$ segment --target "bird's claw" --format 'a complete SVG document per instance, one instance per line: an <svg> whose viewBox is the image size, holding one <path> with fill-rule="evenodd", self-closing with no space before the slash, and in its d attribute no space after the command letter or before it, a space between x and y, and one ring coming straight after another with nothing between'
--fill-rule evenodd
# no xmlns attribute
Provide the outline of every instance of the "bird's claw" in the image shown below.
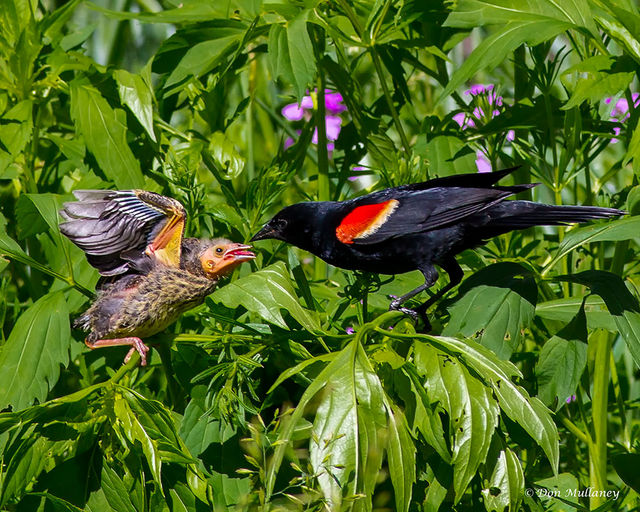
<svg viewBox="0 0 640 512"><path fill-rule="evenodd" d="M392 301L390 305L389 310L399 311L411 317L415 322L419 318L423 321L424 325L424 332L428 332L431 331L431 325L429 321L425 311L421 308L412 309L404 307L394 301Z"/></svg>
<svg viewBox="0 0 640 512"><path fill-rule="evenodd" d="M146 366L147 362L147 352L149 351L149 347L143 343L140 338L134 338L132 341L132 346L125 357L124 362L125 364L128 363L134 352L138 352L140 356L140 366Z"/></svg>

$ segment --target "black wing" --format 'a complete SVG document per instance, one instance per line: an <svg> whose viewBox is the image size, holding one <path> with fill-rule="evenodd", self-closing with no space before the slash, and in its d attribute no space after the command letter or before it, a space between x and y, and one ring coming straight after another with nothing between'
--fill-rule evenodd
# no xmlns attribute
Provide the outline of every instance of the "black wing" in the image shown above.
<svg viewBox="0 0 640 512"><path fill-rule="evenodd" d="M136 262L145 259L171 266L178 267L180 263L180 252L186 214L182 204L175 200L158 194L141 190L110 191L96 190L74 191L77 202L65 203L64 208L60 213L65 222L60 225L61 232L86 253L88 261L104 276L112 276L126 273L135 268Z"/></svg>

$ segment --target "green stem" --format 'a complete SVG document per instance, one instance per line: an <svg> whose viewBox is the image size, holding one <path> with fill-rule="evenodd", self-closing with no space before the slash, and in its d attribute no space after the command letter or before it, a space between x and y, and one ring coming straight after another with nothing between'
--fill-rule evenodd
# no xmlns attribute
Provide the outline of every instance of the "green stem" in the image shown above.
<svg viewBox="0 0 640 512"><path fill-rule="evenodd" d="M390 111L394 124L399 135L405 152L408 154L410 150L410 145L401 123L398 113L386 82L380 59L375 47L371 46L369 49L383 92L385 99Z"/></svg>
<svg viewBox="0 0 640 512"><path fill-rule="evenodd" d="M316 125L318 133L318 142L317 146L318 156L317 174L318 186L318 201L329 201L331 197L329 174L329 164L327 144L326 123L325 82L325 78L320 65L322 61L322 50L319 49L319 45L315 45L316 51L316 59L319 66L319 70L317 78L317 94ZM316 256L315 261L314 273L317 280L325 279L327 276L327 264L321 259Z"/></svg>
<svg viewBox="0 0 640 512"><path fill-rule="evenodd" d="M590 486L597 491L603 491L607 489L607 420L608 398L608 388L610 372L610 355L612 344L612 337L608 332L600 330L591 336L589 343L595 345L594 377L593 381L592 402L593 441L589 446ZM605 503L605 499L597 495L591 497L590 506L594 509Z"/></svg>
<svg viewBox="0 0 640 512"><path fill-rule="evenodd" d="M584 432L569 419L565 416L561 416L560 419L562 424L576 437L588 445L592 442L588 435Z"/></svg>

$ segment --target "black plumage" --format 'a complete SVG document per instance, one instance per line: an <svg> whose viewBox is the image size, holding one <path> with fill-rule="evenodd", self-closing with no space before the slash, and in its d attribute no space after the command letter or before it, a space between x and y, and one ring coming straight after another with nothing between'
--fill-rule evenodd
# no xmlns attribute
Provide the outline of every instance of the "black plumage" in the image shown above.
<svg viewBox="0 0 640 512"><path fill-rule="evenodd" d="M516 169L512 168L497 172L457 175L391 188L342 202L308 202L295 204L285 208L272 218L251 240L274 238L290 243L308 251L337 267L386 274L398 274L420 269L425 277L424 284L392 302L390 307L412 315L421 314L426 321L425 311L446 292L461 281L464 273L454 257L464 250L484 244L488 239L513 230L539 225L562 225L612 217L625 214L617 209L586 206L557 206L518 200L506 200L508 196L533 188L535 184L500 186L495 184ZM402 307L405 301L432 286L439 276L435 266L439 266L449 274L449 283L430 299L414 310Z"/></svg>

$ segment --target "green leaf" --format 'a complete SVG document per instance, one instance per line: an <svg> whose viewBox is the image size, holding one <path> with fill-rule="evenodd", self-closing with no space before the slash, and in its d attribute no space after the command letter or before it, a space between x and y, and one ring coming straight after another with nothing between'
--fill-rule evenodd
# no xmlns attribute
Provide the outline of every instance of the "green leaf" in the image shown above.
<svg viewBox="0 0 640 512"><path fill-rule="evenodd" d="M559 455L558 434L557 429L548 409L536 397L530 397L526 390L512 382L513 377L523 377L518 369L508 361L499 360L493 352L472 340L459 340L455 338L415 334L410 336L391 333L389 336L403 338L407 337L415 339L416 350L418 345L424 342L419 339L427 341L443 351L460 358L465 364L479 374L492 389L498 400L501 409L507 416L522 427L536 442L543 449L553 468L557 472Z"/></svg>
<svg viewBox="0 0 640 512"><path fill-rule="evenodd" d="M560 244L554 258L545 267L541 274L544 275L564 256L578 247L587 243L603 241L618 241L636 238L640 230L640 217L630 217L607 222L576 228L568 232Z"/></svg>
<svg viewBox="0 0 640 512"><path fill-rule="evenodd" d="M571 27L571 25L565 22L549 20L551 21L509 22L481 42L457 70L453 74L437 101L440 102L480 71L490 71L507 58L516 48L525 43L534 46L552 38Z"/></svg>
<svg viewBox="0 0 640 512"><path fill-rule="evenodd" d="M146 131L152 141L156 142L153 123L153 92L150 84L140 75L130 73L124 69L114 70L113 75L118 85L118 90L121 102L128 107Z"/></svg>
<svg viewBox="0 0 640 512"><path fill-rule="evenodd" d="M120 109L113 109L97 89L85 79L75 79L70 84L71 108L71 115L75 123L77 133L83 136L88 149L95 157L103 173L121 189L143 188L144 182L139 164L127 143L127 130L125 113Z"/></svg>
<svg viewBox="0 0 640 512"><path fill-rule="evenodd" d="M412 499L413 486L416 480L416 447L413 439L410 434L404 415L398 407L385 397L385 406L388 418L388 437L386 449L390 475L394 491L396 510L402 512L408 512Z"/></svg>
<svg viewBox="0 0 640 512"><path fill-rule="evenodd" d="M582 28L587 30L596 37L599 37L588 0L564 0L560 2L552 0L459 0L455 5L455 9L449 16L445 22L445 26L471 28L484 25L501 24L512 22L533 22L552 23L558 21L573 25L574 28Z"/></svg>
<svg viewBox="0 0 640 512"><path fill-rule="evenodd" d="M313 48L307 29L307 22L310 11L303 11L285 26L273 24L270 29L268 46L270 67L274 79L282 78L293 85L295 94L299 102L305 94L315 76L316 66Z"/></svg>
<svg viewBox="0 0 640 512"><path fill-rule="evenodd" d="M100 484L107 502L112 510L133 511L138 510L133 503L129 495L129 490L125 485L122 479L117 473L114 468L110 465L108 460L103 460L102 465Z"/></svg>
<svg viewBox="0 0 640 512"><path fill-rule="evenodd" d="M32 404L34 400L43 401L58 379L61 365L66 366L69 361L69 350L72 339L70 333L69 314L63 294L59 291L45 295L26 310L18 319L0 353L0 368L4 376L0 381L0 409L12 406L14 411L22 409Z"/></svg>
<svg viewBox="0 0 640 512"><path fill-rule="evenodd" d="M518 458L510 449L506 447L499 451L497 459L490 464L488 468L491 472L485 487L481 491L484 498L485 507L487 511L502 511L507 510L515 512L520 510L519 505L522 500L525 482L524 476L520 462Z"/></svg>
<svg viewBox="0 0 640 512"><path fill-rule="evenodd" d="M640 493L640 475L637 470L640 465L640 454L634 453L623 453L623 454L612 455L612 464L616 472L622 481L638 493Z"/></svg>
<svg viewBox="0 0 640 512"><path fill-rule="evenodd" d="M584 510L580 505L579 499L574 493L580 489L580 482L574 475L567 473L561 473L556 476L536 481L535 484L546 489L546 492L541 492L538 494L544 507L544 511L555 512L573 512L577 510Z"/></svg>
<svg viewBox="0 0 640 512"><path fill-rule="evenodd" d="M635 363L640 367L640 306L637 300L627 288L623 280L618 276L612 273L604 271L586 271L574 275L557 277L557 279L581 284L590 288L592 292L598 294L605 302L609 311L613 316L619 332L624 340Z"/></svg>
<svg viewBox="0 0 640 512"><path fill-rule="evenodd" d="M522 330L530 324L534 315L537 298L537 289L536 284L529 270L516 263L507 262L494 264L479 271L464 281L459 288L460 297L450 309L451 318L442 335L472 337L495 352L499 357L507 359L518 346L522 337Z"/></svg>
<svg viewBox="0 0 640 512"><path fill-rule="evenodd" d="M210 153L213 157L218 167L225 173L223 177L230 180L236 178L242 173L245 164L245 160L236 149L234 144L223 132L217 131L210 136L210 140L208 148Z"/></svg>
<svg viewBox="0 0 640 512"><path fill-rule="evenodd" d="M567 399L574 394L586 365L587 359L587 322L584 308L580 308L578 313L569 324L545 343L540 354L536 369L538 385L538 397L550 408L557 401L556 410L562 407Z"/></svg>
<svg viewBox="0 0 640 512"><path fill-rule="evenodd" d="M594 294L587 297L571 297L558 299L536 304L536 315L544 319L560 321L566 323L570 322L578 313L584 302L584 310L586 314L587 326L589 330L598 329L603 329L613 332L617 330L614 318L609 313L603 300Z"/></svg>
<svg viewBox="0 0 640 512"><path fill-rule="evenodd" d="M212 69L223 59L232 52L237 49L238 45L242 39L243 32L239 32L234 35L202 42L195 45L189 49L169 76L164 87L168 89L188 78L194 77L197 78L203 75ZM177 92L177 89L170 92Z"/></svg>
<svg viewBox="0 0 640 512"><path fill-rule="evenodd" d="M320 332L320 326L315 315L301 306L295 294L292 283L284 263L278 262L272 265L230 283L215 291L211 298L214 302L221 303L228 307L234 308L241 305L250 311L256 313L266 320L284 329L288 329L281 312L283 308L307 330L313 332Z"/></svg>
<svg viewBox="0 0 640 512"><path fill-rule="evenodd" d="M426 344L420 343L415 345L415 364L419 371L426 377L425 386L431 399L439 402L449 415L449 428L452 439L455 503L460 500L472 478L477 474L478 469L487 457L494 431L498 423L499 411L498 404L492 396L491 390L475 377L459 362Z"/></svg>
<svg viewBox="0 0 640 512"><path fill-rule="evenodd" d="M431 139L426 145L424 155L430 162L430 168L439 176L446 176L468 172L475 167L475 152L468 153L463 156L455 158L465 147L465 143L456 137L446 136L438 136Z"/></svg>

